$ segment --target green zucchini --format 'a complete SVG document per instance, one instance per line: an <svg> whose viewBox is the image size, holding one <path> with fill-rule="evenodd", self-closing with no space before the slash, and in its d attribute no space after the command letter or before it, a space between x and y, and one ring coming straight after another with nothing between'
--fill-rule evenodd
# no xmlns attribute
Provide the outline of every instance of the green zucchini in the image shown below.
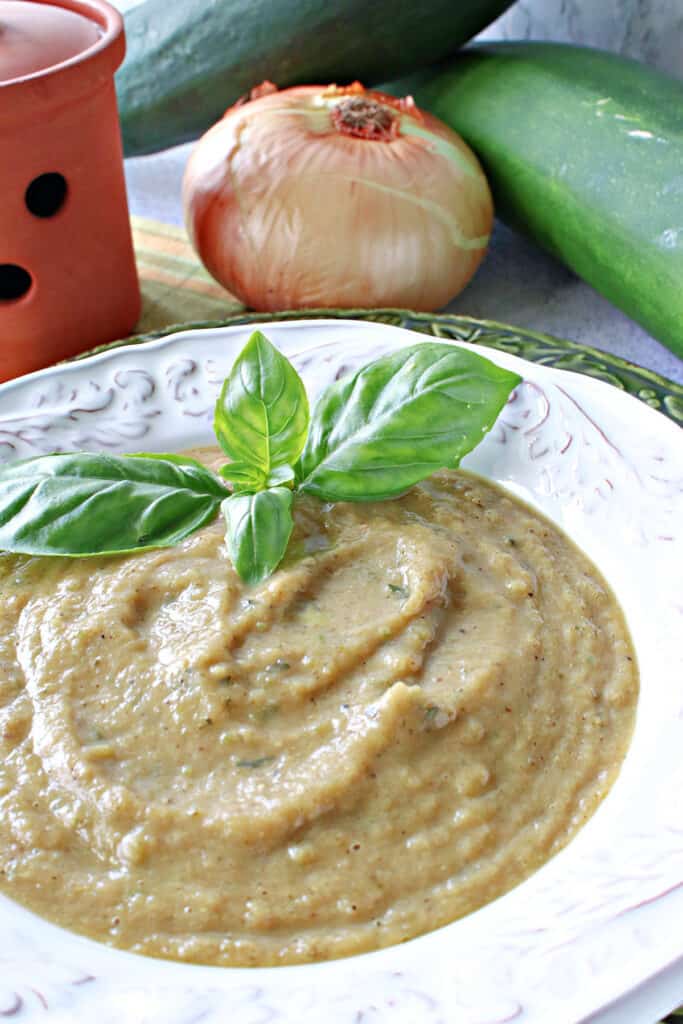
<svg viewBox="0 0 683 1024"><path fill-rule="evenodd" d="M416 101L458 131L479 155L493 192L496 211L502 219L540 243L677 354L683 357L683 84L634 61L600 51L559 44L507 42L472 46L450 64L393 86L392 91L412 90Z"/></svg>
<svg viewBox="0 0 683 1024"><path fill-rule="evenodd" d="M127 56L116 80L125 151L127 155L151 152L195 137L220 117L228 106L267 78L282 88L296 84L346 84L358 78L367 86L413 71L451 54L510 6L510 0L283 0L144 0L125 14Z"/></svg>

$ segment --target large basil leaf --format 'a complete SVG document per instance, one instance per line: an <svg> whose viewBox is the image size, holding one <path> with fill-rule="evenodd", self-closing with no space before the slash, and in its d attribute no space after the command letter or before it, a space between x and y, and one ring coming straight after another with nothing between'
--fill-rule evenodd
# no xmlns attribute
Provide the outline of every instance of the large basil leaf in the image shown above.
<svg viewBox="0 0 683 1024"><path fill-rule="evenodd" d="M119 553L148 548L172 546L214 518L228 491L212 473L197 461L183 456L147 454L123 456L77 452L42 456L0 466L0 549L19 553L76 556Z"/></svg>
<svg viewBox="0 0 683 1024"><path fill-rule="evenodd" d="M352 376L336 382L322 394L314 409L307 442L297 469L300 489L325 500L369 501L395 497L440 468L456 468L462 457L478 444L494 422L520 377L469 350L442 343L427 342L408 347L374 361Z"/></svg>
<svg viewBox="0 0 683 1024"><path fill-rule="evenodd" d="M266 476L276 467L297 462L304 445L309 421L309 406L304 386L293 366L260 332L255 331L235 362L229 376L225 381L215 408L214 429L220 445L229 457L239 463L255 465Z"/></svg>
<svg viewBox="0 0 683 1024"><path fill-rule="evenodd" d="M293 527L292 512L292 491L285 487L276 487L254 494L234 494L222 503L222 508L227 524L227 545L231 560L240 577L247 583L257 583L271 574L277 567L284 556Z"/></svg>

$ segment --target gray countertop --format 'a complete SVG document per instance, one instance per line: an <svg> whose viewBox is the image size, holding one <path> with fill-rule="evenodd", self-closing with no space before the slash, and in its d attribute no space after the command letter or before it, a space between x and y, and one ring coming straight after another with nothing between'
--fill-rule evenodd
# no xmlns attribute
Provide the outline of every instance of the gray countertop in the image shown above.
<svg viewBox="0 0 683 1024"><path fill-rule="evenodd" d="M448 307L448 311L501 321L566 338L611 352L683 384L683 361L659 343L589 286L531 242L497 223L488 255L472 282ZM182 172L192 146L186 145L162 153L126 160L126 171L131 212L175 224L182 224L180 192Z"/></svg>

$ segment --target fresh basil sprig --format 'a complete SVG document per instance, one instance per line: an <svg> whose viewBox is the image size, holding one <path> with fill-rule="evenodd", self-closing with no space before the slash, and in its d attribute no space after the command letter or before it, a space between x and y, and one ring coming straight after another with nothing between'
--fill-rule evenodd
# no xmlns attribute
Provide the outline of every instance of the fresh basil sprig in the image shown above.
<svg viewBox="0 0 683 1024"><path fill-rule="evenodd" d="M294 465L303 450L308 431L310 417L308 400L303 383L290 361L275 348L261 332L255 331L235 362L223 386L215 408L214 429L221 448L233 461L220 469L220 474L233 484L234 495L223 502L222 509L227 525L227 546L235 569L245 582L255 583L271 575L284 556L293 527L291 490L286 485L291 485L295 477Z"/></svg>
<svg viewBox="0 0 683 1024"><path fill-rule="evenodd" d="M336 382L321 395L311 417L304 386L291 363L259 332L254 333L236 360L217 400L213 426L220 446L232 461L218 470L231 489L197 460L177 455L141 454L117 456L84 452L57 453L0 466L0 549L19 553L78 556L121 553L176 544L214 518L221 507L225 518L227 548L236 570L246 583L257 583L274 572L284 556L293 527L293 490L307 492L325 501L373 501L395 497L439 468L453 468L487 434L520 378L471 351L435 341L416 344L372 362L351 377Z"/></svg>

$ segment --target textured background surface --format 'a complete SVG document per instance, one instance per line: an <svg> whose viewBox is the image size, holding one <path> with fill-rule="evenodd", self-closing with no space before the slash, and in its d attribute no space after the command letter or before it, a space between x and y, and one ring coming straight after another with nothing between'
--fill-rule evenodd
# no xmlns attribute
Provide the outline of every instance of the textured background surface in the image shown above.
<svg viewBox="0 0 683 1024"><path fill-rule="evenodd" d="M480 36L484 39L527 39L564 41L611 50L642 61L678 77L683 77L683 3L679 0L519 0L516 4Z"/></svg>

